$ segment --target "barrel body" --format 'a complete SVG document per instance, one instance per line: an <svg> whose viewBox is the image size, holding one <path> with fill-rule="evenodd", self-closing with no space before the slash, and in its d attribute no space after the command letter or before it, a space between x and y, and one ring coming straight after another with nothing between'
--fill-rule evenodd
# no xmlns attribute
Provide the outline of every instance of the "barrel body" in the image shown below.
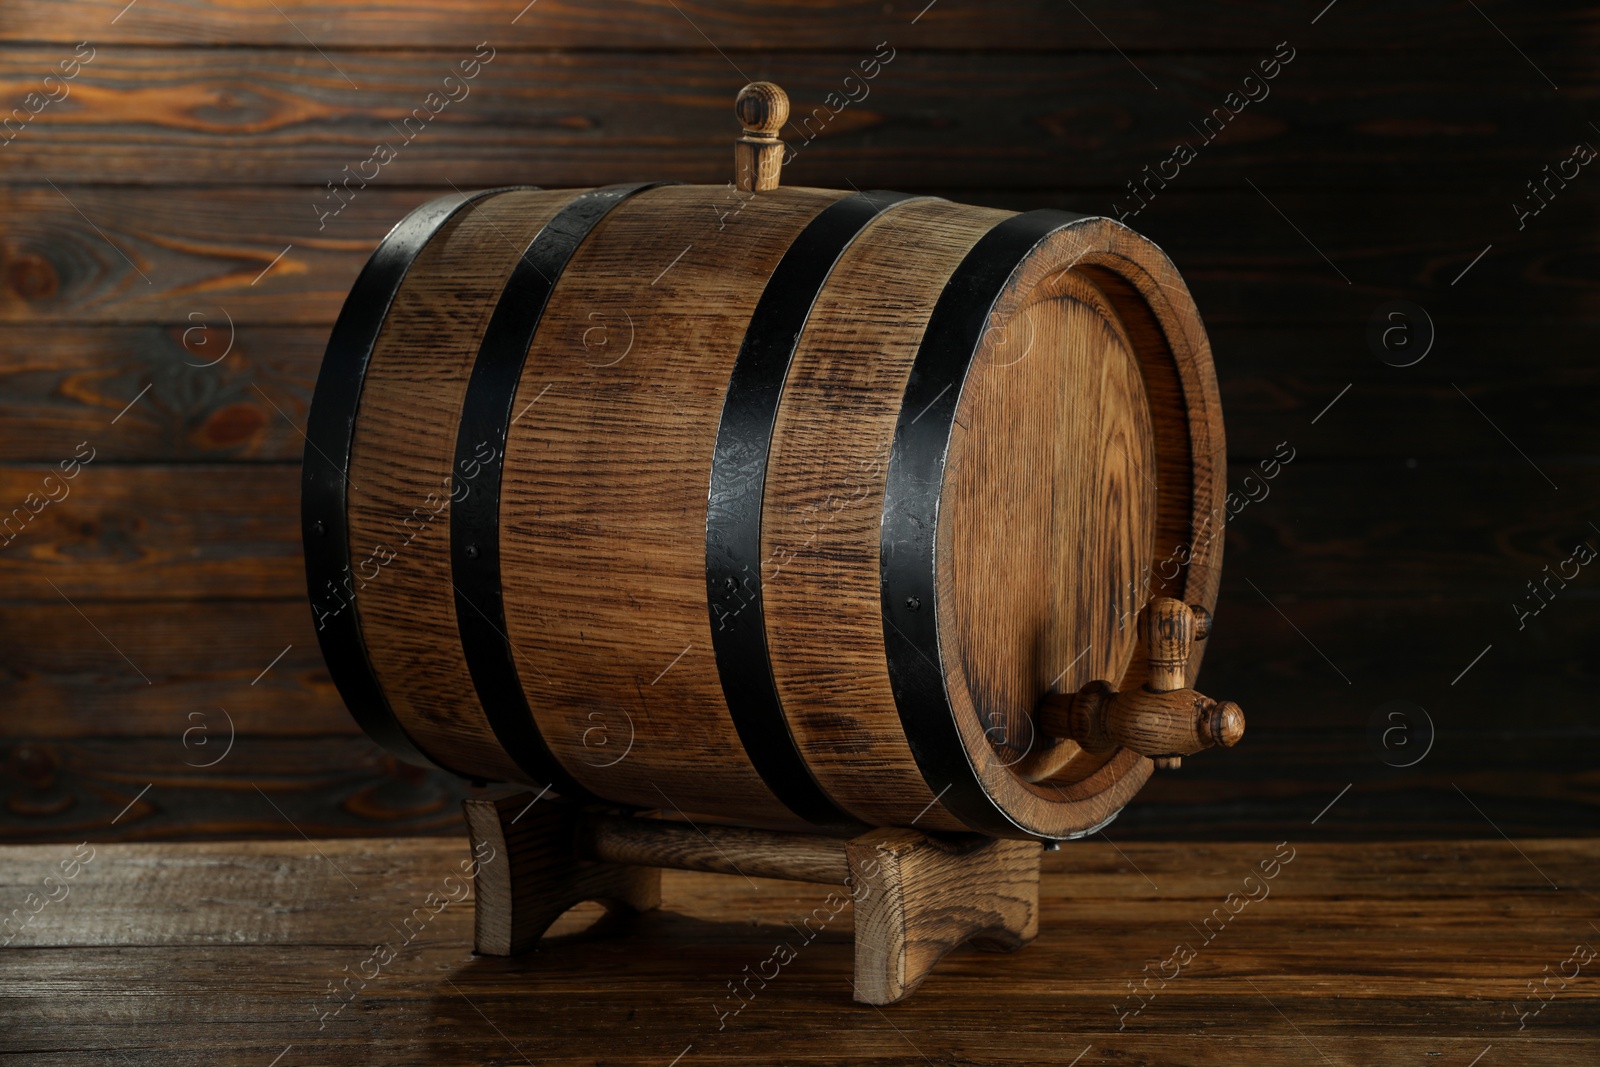
<svg viewBox="0 0 1600 1067"><path fill-rule="evenodd" d="M785 188L750 195L722 187L661 184L558 191L514 189L436 200L397 226L357 282L331 339L308 425L303 516L312 606L330 671L359 722L393 753L477 779L519 782L574 798L774 824L895 825L1050 839L1083 835L1110 820L1150 774L1150 761L1128 751L1093 754L1033 729L1042 694L1143 676L1134 642L1136 610L1155 594L1213 607L1220 563L1224 438L1206 336L1180 277L1156 247L1116 222L1061 212L1013 213L891 193Z"/></svg>

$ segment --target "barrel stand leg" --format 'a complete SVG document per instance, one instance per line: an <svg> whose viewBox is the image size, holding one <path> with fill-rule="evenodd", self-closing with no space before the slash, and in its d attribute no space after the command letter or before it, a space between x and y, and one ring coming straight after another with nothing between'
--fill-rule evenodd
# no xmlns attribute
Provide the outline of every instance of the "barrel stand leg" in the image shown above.
<svg viewBox="0 0 1600 1067"><path fill-rule="evenodd" d="M578 806L558 801L536 801L535 794L520 791L499 796L462 801L476 863L474 952L485 955L508 956L531 950L549 927L569 908L586 901L597 901L613 912L643 912L660 906L660 871L655 868L632 866L584 858L575 851L578 821L584 815Z"/></svg>
<svg viewBox="0 0 1600 1067"><path fill-rule="evenodd" d="M1038 842L981 838L954 845L913 829L873 830L849 842L846 855L854 884L855 1000L866 1004L889 1005L909 996L945 954L965 943L990 951L1014 951L1034 939L1038 932L1040 864L1042 847Z"/></svg>
<svg viewBox="0 0 1600 1067"><path fill-rule="evenodd" d="M937 838L913 829L879 829L849 840L816 834L679 822L589 811L562 801L536 802L529 792L463 802L478 867L475 951L490 955L513 955L530 949L563 911L584 900L598 900L614 910L644 911L660 905L660 867L847 886L854 909L855 1000L882 1006L907 998L947 952L965 943L993 951L1014 951L1037 936L1041 844L979 837Z"/></svg>

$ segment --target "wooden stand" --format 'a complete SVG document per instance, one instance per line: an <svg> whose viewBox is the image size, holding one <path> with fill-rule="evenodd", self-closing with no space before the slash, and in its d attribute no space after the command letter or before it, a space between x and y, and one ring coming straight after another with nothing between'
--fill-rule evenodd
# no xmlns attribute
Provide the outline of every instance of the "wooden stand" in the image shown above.
<svg viewBox="0 0 1600 1067"><path fill-rule="evenodd" d="M931 835L912 829L879 829L851 839L609 814L558 801L535 801L534 793L519 792L463 802L478 871L476 877L475 952L487 955L515 955L531 949L560 915L579 902L597 901L613 912L641 912L660 905L660 869L664 867L845 886L854 908L854 999L882 1006L907 998L946 953L965 942L990 951L1014 951L1037 936L1041 844L1037 842Z"/></svg>

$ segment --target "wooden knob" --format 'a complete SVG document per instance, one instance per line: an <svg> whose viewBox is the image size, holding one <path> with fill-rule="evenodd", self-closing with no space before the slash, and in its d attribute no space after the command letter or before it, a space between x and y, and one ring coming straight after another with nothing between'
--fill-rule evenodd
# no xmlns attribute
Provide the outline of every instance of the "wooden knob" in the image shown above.
<svg viewBox="0 0 1600 1067"><path fill-rule="evenodd" d="M1148 650L1150 669L1148 688L1159 692L1180 689L1186 685L1188 663L1198 627L1196 615L1186 603L1172 598L1153 598L1141 614L1139 622L1139 637Z"/></svg>
<svg viewBox="0 0 1600 1067"><path fill-rule="evenodd" d="M790 108L788 97L782 88L771 82L754 82L745 86L738 94L735 105L735 112L747 136L773 138L788 120Z"/></svg>
<svg viewBox="0 0 1600 1067"><path fill-rule="evenodd" d="M1245 729L1245 718L1240 706L1232 702L1221 702L1214 705L1208 717L1208 729L1216 744L1226 747L1232 747L1242 739Z"/></svg>
<svg viewBox="0 0 1600 1067"><path fill-rule="evenodd" d="M748 192L769 191L779 186L784 149L783 143L776 136L788 119L789 103L786 93L778 86L769 82L754 82L745 86L736 97L735 113L743 129L743 135L735 142L735 185L739 191Z"/></svg>

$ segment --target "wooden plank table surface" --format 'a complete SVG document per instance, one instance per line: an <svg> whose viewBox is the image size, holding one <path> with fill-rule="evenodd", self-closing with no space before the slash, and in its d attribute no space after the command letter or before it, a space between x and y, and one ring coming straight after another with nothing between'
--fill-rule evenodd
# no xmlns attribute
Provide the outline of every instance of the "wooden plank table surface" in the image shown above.
<svg viewBox="0 0 1600 1067"><path fill-rule="evenodd" d="M0 959L0 1059L39 1065L586 1064L1053 1064L1057 1065L1422 1064L1450 1067L1600 1063L1599 841L1558 840L1355 843L1113 844L1099 837L1046 855L1040 938L1012 956L963 949L948 957L909 1001L880 1010L851 1003L851 911L829 912L828 887L666 871L662 907L612 938L584 929L599 910L590 904L568 914L537 952L512 960L472 956L472 903L458 875L469 848L459 839L28 845L0 849ZM738 1000L728 985L758 970L772 977Z"/></svg>

